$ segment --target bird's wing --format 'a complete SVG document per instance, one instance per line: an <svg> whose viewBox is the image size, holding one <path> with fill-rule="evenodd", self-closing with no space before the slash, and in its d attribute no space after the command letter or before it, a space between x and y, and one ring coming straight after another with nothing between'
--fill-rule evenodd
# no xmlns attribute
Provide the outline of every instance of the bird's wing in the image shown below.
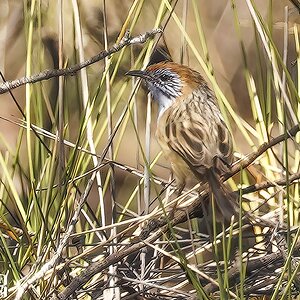
<svg viewBox="0 0 300 300"><path fill-rule="evenodd" d="M222 119L215 116L215 112L210 109L202 112L190 106L195 104L190 102L189 105L182 105L168 115L166 122L165 132L168 142L168 146L180 156L187 164L190 168L198 177L205 174L207 169L216 168L221 173L227 170L232 158L232 146L230 133Z"/></svg>

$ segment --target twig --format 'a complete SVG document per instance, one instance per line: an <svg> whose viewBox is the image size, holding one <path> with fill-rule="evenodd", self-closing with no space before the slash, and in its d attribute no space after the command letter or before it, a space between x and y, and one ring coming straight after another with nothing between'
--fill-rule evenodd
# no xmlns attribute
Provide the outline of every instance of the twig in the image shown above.
<svg viewBox="0 0 300 300"><path fill-rule="evenodd" d="M147 234L148 238L146 238L144 243L143 239L146 235L144 230L138 238L137 236L137 242L127 246L114 253L110 255L106 258L101 261L94 262L83 271L79 276L75 277L67 287L59 294L52 297L52 300L65 300L77 290L81 287L87 282L96 274L100 273L105 269L112 264L115 264L123 259L129 255L145 247L146 243L152 243L162 236L166 232L169 230L169 226L164 224L168 223L162 220L160 221L163 222L159 224L159 229L150 236L151 229ZM175 226L177 224L182 223L186 220L188 215L195 214L196 210L197 212L201 206L202 198L203 197L199 197L187 208L187 212L182 210L176 211L176 215L174 217L170 222L171 226ZM202 196L206 198L206 193ZM156 224L153 226L157 228Z"/></svg>
<svg viewBox="0 0 300 300"><path fill-rule="evenodd" d="M263 189L267 189L271 187L281 186L286 185L286 178L284 177L272 182L268 181L260 182L262 183L257 183L237 191L235 192L239 192L241 191L243 195L246 194L252 193ZM289 176L289 183L290 185L295 181L300 179L300 171Z"/></svg>
<svg viewBox="0 0 300 300"><path fill-rule="evenodd" d="M267 143L262 144L257 150L249 155L245 158L238 162L232 167L230 172L226 173L223 177L225 181L237 173L242 169L246 168L247 167L253 162L261 155L265 152L272 147L288 138L294 137L300 130L300 125L297 124L285 133L282 134L272 139Z"/></svg>
<svg viewBox="0 0 300 300"><path fill-rule="evenodd" d="M292 2L298 10L300 14L300 4L299 0L290 0L290 2Z"/></svg>
<svg viewBox="0 0 300 300"><path fill-rule="evenodd" d="M1 84L0 85L0 94L8 93L7 92L19 87L28 83L35 83L39 81L47 80L55 77L64 76L71 76L80 70L103 59L108 56L119 51L126 46L134 44L138 44L146 42L150 38L163 31L159 28L157 28L139 35L131 38L128 30L122 39L117 43L113 45L110 49L102 51L98 54L87 60L81 63L79 63L67 68L57 69L47 69L37 74L33 75L29 77L25 77L11 81L7 81Z"/></svg>

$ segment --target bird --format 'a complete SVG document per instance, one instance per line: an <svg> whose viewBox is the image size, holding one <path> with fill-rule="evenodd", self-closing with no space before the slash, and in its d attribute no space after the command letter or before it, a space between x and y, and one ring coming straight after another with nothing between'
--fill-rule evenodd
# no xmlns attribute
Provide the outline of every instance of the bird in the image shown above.
<svg viewBox="0 0 300 300"><path fill-rule="evenodd" d="M235 200L221 179L221 175L229 171L233 160L233 146L231 133L226 125L216 100L216 97L201 74L187 66L168 61L162 61L148 66L145 70L130 70L125 74L142 78L145 82L153 100L158 103L158 112L156 134L157 140L165 156L171 165L179 194L188 185L199 183L208 185L216 203L217 210L221 215L221 220L231 220L232 216L236 214Z"/></svg>

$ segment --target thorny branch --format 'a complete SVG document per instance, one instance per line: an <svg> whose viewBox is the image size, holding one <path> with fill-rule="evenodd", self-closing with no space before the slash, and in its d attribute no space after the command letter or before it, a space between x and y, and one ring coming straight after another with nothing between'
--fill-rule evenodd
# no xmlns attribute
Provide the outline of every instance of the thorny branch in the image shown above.
<svg viewBox="0 0 300 300"><path fill-rule="evenodd" d="M139 35L135 37L130 37L129 31L126 31L125 35L120 41L120 42L113 45L110 49L101 51L100 53L89 59L81 63L76 64L70 67L61 69L48 69L41 72L33 75L29 77L24 77L16 80L3 82L0 86L0 94L3 94L9 91L19 87L28 83L35 83L41 81L50 79L55 77L64 76L71 76L80 70L103 59L108 56L119 51L126 46L134 44L144 43L146 41L157 34L162 32L161 29L157 28Z"/></svg>

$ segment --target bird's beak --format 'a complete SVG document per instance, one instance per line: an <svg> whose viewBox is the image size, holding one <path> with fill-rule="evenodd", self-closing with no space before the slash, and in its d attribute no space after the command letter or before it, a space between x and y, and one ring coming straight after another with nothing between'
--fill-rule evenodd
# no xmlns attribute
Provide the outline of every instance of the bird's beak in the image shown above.
<svg viewBox="0 0 300 300"><path fill-rule="evenodd" d="M147 80L151 80L151 76L149 76L149 75L146 71L140 70L132 70L127 72L126 71L125 75L133 76L142 78L143 79Z"/></svg>

